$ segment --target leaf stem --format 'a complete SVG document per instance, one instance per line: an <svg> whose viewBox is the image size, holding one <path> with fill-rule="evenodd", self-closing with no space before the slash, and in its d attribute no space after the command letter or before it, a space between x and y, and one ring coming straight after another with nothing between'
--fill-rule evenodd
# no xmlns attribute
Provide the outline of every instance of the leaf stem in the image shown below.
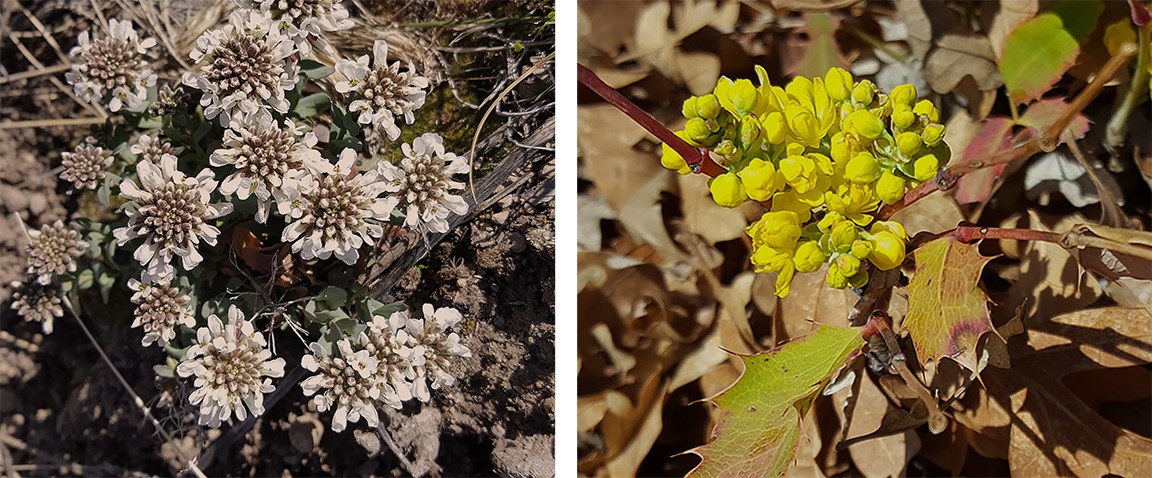
<svg viewBox="0 0 1152 478"><path fill-rule="evenodd" d="M701 172L712 177L728 172L711 159L708 148L694 148L620 93L602 81L593 71L578 63L577 68L579 81L598 95L681 155L694 172Z"/></svg>
<svg viewBox="0 0 1152 478"><path fill-rule="evenodd" d="M1137 63L1135 72L1129 83L1123 86L1123 98L1107 125L1105 135L1105 147L1111 151L1117 150L1124 145L1127 135L1128 121L1132 111L1139 102L1147 88L1145 86L1148 81L1149 36L1152 35L1152 27L1146 25L1139 29Z"/></svg>

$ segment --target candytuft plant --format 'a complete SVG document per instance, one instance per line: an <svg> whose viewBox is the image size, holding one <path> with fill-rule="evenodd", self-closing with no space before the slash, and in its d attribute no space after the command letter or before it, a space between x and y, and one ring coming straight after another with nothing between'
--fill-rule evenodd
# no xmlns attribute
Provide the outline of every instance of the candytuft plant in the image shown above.
<svg viewBox="0 0 1152 478"><path fill-rule="evenodd" d="M81 33L67 80L78 96L117 114L64 156L61 178L90 209L30 232L25 281L14 285L13 310L51 334L56 318L120 301L133 304L130 327L143 345L163 348L169 358L155 369L160 377L190 384L185 400L198 410L197 424L214 429L264 414L269 393L298 384L322 411L331 411L331 429L340 432L361 418L370 428L379 425L376 407L430 401L435 390L453 385L462 359L472 354L457 330L463 316L456 309L425 304L420 314L410 314L402 303L382 304L356 276L373 267L394 236L407 232L448 232L450 217L468 213L460 177L470 170L467 157L449 151L438 133L420 131L412 143L399 144L401 129L411 128L432 84L409 63L390 56L387 42L375 40L371 54L348 60L332 47L325 35L352 27L347 10L336 1L284 2L239 0L225 24L202 34L189 58L193 66L173 81L159 78L148 66L160 52L155 39L140 38L129 20L111 19L105 30Z"/></svg>

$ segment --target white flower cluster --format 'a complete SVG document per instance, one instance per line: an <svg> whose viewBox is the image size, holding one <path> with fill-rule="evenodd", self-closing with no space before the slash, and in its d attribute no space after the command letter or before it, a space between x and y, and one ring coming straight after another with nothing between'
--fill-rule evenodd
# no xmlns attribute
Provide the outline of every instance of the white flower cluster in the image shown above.
<svg viewBox="0 0 1152 478"><path fill-rule="evenodd" d="M122 246L129 241L139 238L145 239L136 250L134 256L146 268L142 273L142 280L148 283L173 277L176 269L171 264L172 258L179 257L185 271L190 271L204 259L196 247L201 241L214 246L220 230L207 222L227 214L234 208L231 203L210 204L211 194L217 184L210 169L206 168L193 178L178 170L176 156L162 156L159 166L145 159L138 163L136 170L141 184L127 178L120 184L120 196L131 201L124 207L129 219L128 224L112 231L118 245Z"/></svg>
<svg viewBox="0 0 1152 478"><path fill-rule="evenodd" d="M379 164L381 175L389 184L387 191L400 195L406 208L405 226L417 227L425 223L430 231L447 232L449 228L447 220L450 213L464 215L467 211L467 204L461 196L451 194L451 190L461 190L465 184L453 180L452 175L467 173L469 169L467 159L445 151L442 138L434 133L426 133L416 138L411 145L402 145L404 157L398 166L385 162Z"/></svg>
<svg viewBox="0 0 1152 478"><path fill-rule="evenodd" d="M115 113L125 106L131 109L139 108L148 96L147 88L155 85L157 76L147 66L146 56L149 49L157 44L154 38L140 39L131 22L113 19L109 21L108 36L93 41L88 31L81 32L78 38L78 45L70 51L70 55L79 59L65 76L68 83L72 85L77 96L84 101L107 101L107 107Z"/></svg>
<svg viewBox="0 0 1152 478"><path fill-rule="evenodd" d="M195 389L190 396L190 403L200 406L200 424L215 428L230 421L234 413L237 420L244 420L249 412L256 416L264 413L264 394L272 392L275 388L268 377L283 377L285 361L281 358L272 359L263 335L255 330L252 323L234 306L230 306L228 312L228 324L224 323L214 314L208 316L208 326L197 330L197 343L188 348L184 360L177 366L177 373L182 377L195 376L194 385Z"/></svg>
<svg viewBox="0 0 1152 478"><path fill-rule="evenodd" d="M222 181L219 192L245 200L255 194L257 205L256 221L266 223L271 205L276 201L284 201L288 197L284 188L293 188L305 174L305 170L317 173L330 166L317 150L313 149L317 142L314 132L305 132L291 120L286 120L286 127L282 129L275 125L253 125L225 131L223 148L211 153L210 162L213 167L233 166L233 172Z"/></svg>
<svg viewBox="0 0 1152 478"><path fill-rule="evenodd" d="M229 17L228 23L219 29L206 32L199 38L190 57L204 69L201 73L187 72L182 77L183 84L203 91L200 104L205 107L204 114L207 119L218 119L221 126L231 128L254 124L270 127L274 122L271 112L287 113L289 105L284 93L295 88L298 68L293 55L296 51L293 41L282 33L277 23L271 21L268 13L242 9L234 11Z"/></svg>
<svg viewBox="0 0 1152 478"><path fill-rule="evenodd" d="M176 338L176 325L183 325L191 329L195 327L196 323L191 304L191 298L173 285L167 279L158 281L152 284L145 284L131 277L128 282L128 287L136 293L130 299L137 307L134 312L135 318L131 328L142 327L145 333L141 342L144 347L153 343L166 344Z"/></svg>
<svg viewBox="0 0 1152 478"><path fill-rule="evenodd" d="M408 125L412 124L415 119L413 112L424 104L429 83L428 79L415 73L414 65L409 62L405 71L400 72L400 62L387 63L388 44L382 40L378 40L374 43L372 63L370 67L368 55L361 56L355 61L340 58L335 69L347 79L335 84L336 91L346 94L355 93L357 98L349 105L349 111L359 113L356 121L383 132L393 141L399 137L400 129L397 124L398 118L403 118Z"/></svg>
<svg viewBox="0 0 1152 478"><path fill-rule="evenodd" d="M447 330L462 320L461 314L453 308L436 308L426 303L423 307L423 318L410 318L406 312L395 312L390 317L376 316L358 338L359 349L355 351L353 342L346 338L337 342L338 356L332 356L322 344L314 343L308 347L313 352L302 359L302 366L317 374L300 383L306 396L315 396L314 403L321 412L334 409L332 429L337 432L343 431L349 421L357 422L361 416L370 427L378 426L377 404L400 409L404 401L414 398L427 403L431 397L430 390L452 385L456 381L452 373L458 358L471 357L471 351L460 342L460 335Z"/></svg>
<svg viewBox="0 0 1152 478"><path fill-rule="evenodd" d="M10 287L13 292L11 308L28 321L41 323L45 335L52 333L54 319L63 315L63 305L59 285L55 282L59 276L75 272L77 268L77 259L85 253L89 247L89 243L81 238L80 233L65 225L63 221L57 220L38 229L28 231L29 244L26 249L27 255L24 280L10 283Z"/></svg>
<svg viewBox="0 0 1152 478"><path fill-rule="evenodd" d="M235 0L236 4L243 9L256 10L269 14L271 19L278 23L279 27L288 37L292 38L298 50L304 55L309 55L312 50L312 41L319 41L323 39L322 33L350 29L354 24L349 18L349 13L338 0Z"/></svg>
<svg viewBox="0 0 1152 478"><path fill-rule="evenodd" d="M376 222L386 222L396 203L396 198L383 199L378 197L386 191L387 183L380 181L376 169L358 173L353 170L358 155L353 149L344 149L336 166L325 164L320 170L312 172L293 184L286 184L283 188L285 195L278 203L278 211L289 223L283 231L281 241L292 243L292 251L304 259L326 259L334 255L348 265L355 264L359 257L358 249L365 244L374 244L374 238L383 237L383 227Z"/></svg>
<svg viewBox="0 0 1152 478"><path fill-rule="evenodd" d="M130 147L130 152L136 155L139 159L147 161L153 164L159 164L166 158L176 161L177 155L183 152L184 147L173 147L170 142L147 134L142 134L134 145Z"/></svg>

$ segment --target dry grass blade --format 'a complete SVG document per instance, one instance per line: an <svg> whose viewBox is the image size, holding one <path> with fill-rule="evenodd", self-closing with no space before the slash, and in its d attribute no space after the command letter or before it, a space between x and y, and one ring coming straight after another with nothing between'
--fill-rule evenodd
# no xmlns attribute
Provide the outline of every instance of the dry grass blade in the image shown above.
<svg viewBox="0 0 1152 478"><path fill-rule="evenodd" d="M0 77L0 85L8 83L37 77L45 75L54 74L66 71L70 69L72 65L66 64L62 64L55 66L33 70L23 72L10 75L4 77Z"/></svg>
<svg viewBox="0 0 1152 478"><path fill-rule="evenodd" d="M532 66L504 89L493 101L483 115L475 131L469 151L469 173L468 184L473 196L473 201L477 201L477 197L473 180L473 164L475 160L475 152L480 133L489 116L492 112L500 103L514 88L541 68L555 59L555 50L546 57Z"/></svg>
<svg viewBox="0 0 1152 478"><path fill-rule="evenodd" d="M0 123L0 130L7 129L32 128L37 128L59 126L70 126L100 124L106 122L107 118L90 117L92 118L69 118L38 120L16 121L7 121Z"/></svg>

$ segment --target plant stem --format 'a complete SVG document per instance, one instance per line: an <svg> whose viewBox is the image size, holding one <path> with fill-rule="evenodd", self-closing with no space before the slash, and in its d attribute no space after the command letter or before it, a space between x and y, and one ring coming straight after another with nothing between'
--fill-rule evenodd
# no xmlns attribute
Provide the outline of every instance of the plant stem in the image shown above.
<svg viewBox="0 0 1152 478"><path fill-rule="evenodd" d="M902 200L894 204L885 206L877 213L877 217L882 220L888 219L896 212L938 190L948 190L954 187L961 177L976 170L1028 158L1040 151L1051 152L1056 148L1065 129L1101 91L1105 85L1119 69L1127 65L1137 50L1134 44L1129 43L1124 46L1119 53L1111 58L1085 89L1080 92L1064 110L1059 118L1038 136L1029 138L1026 130L1019 133L1013 138L1014 147L1000 152L985 160L975 159L951 168L946 167L941 169L935 180L930 180L907 192Z"/></svg>
<svg viewBox="0 0 1152 478"><path fill-rule="evenodd" d="M1129 83L1123 87L1123 98L1107 125L1105 136L1105 147L1111 151L1117 150L1124 145L1127 134L1129 116L1134 108L1142 98L1147 89L1145 87L1149 79L1148 68L1149 46L1149 37L1152 33L1152 29L1147 25L1139 30L1138 39L1139 44L1138 49L1136 70Z"/></svg>
<svg viewBox="0 0 1152 478"><path fill-rule="evenodd" d="M953 229L937 235L937 237L951 236L956 240L963 243L970 243L985 239L1005 239L1025 241L1039 241L1060 244L1064 234L1052 232L1027 229L1001 228L993 228L978 226L959 226Z"/></svg>
<svg viewBox="0 0 1152 478"><path fill-rule="evenodd" d="M579 82L590 89L670 147L683 157L694 172L701 172L712 177L728 172L712 160L707 148L697 148L690 145L638 106L602 81L593 71L578 63L577 68Z"/></svg>

